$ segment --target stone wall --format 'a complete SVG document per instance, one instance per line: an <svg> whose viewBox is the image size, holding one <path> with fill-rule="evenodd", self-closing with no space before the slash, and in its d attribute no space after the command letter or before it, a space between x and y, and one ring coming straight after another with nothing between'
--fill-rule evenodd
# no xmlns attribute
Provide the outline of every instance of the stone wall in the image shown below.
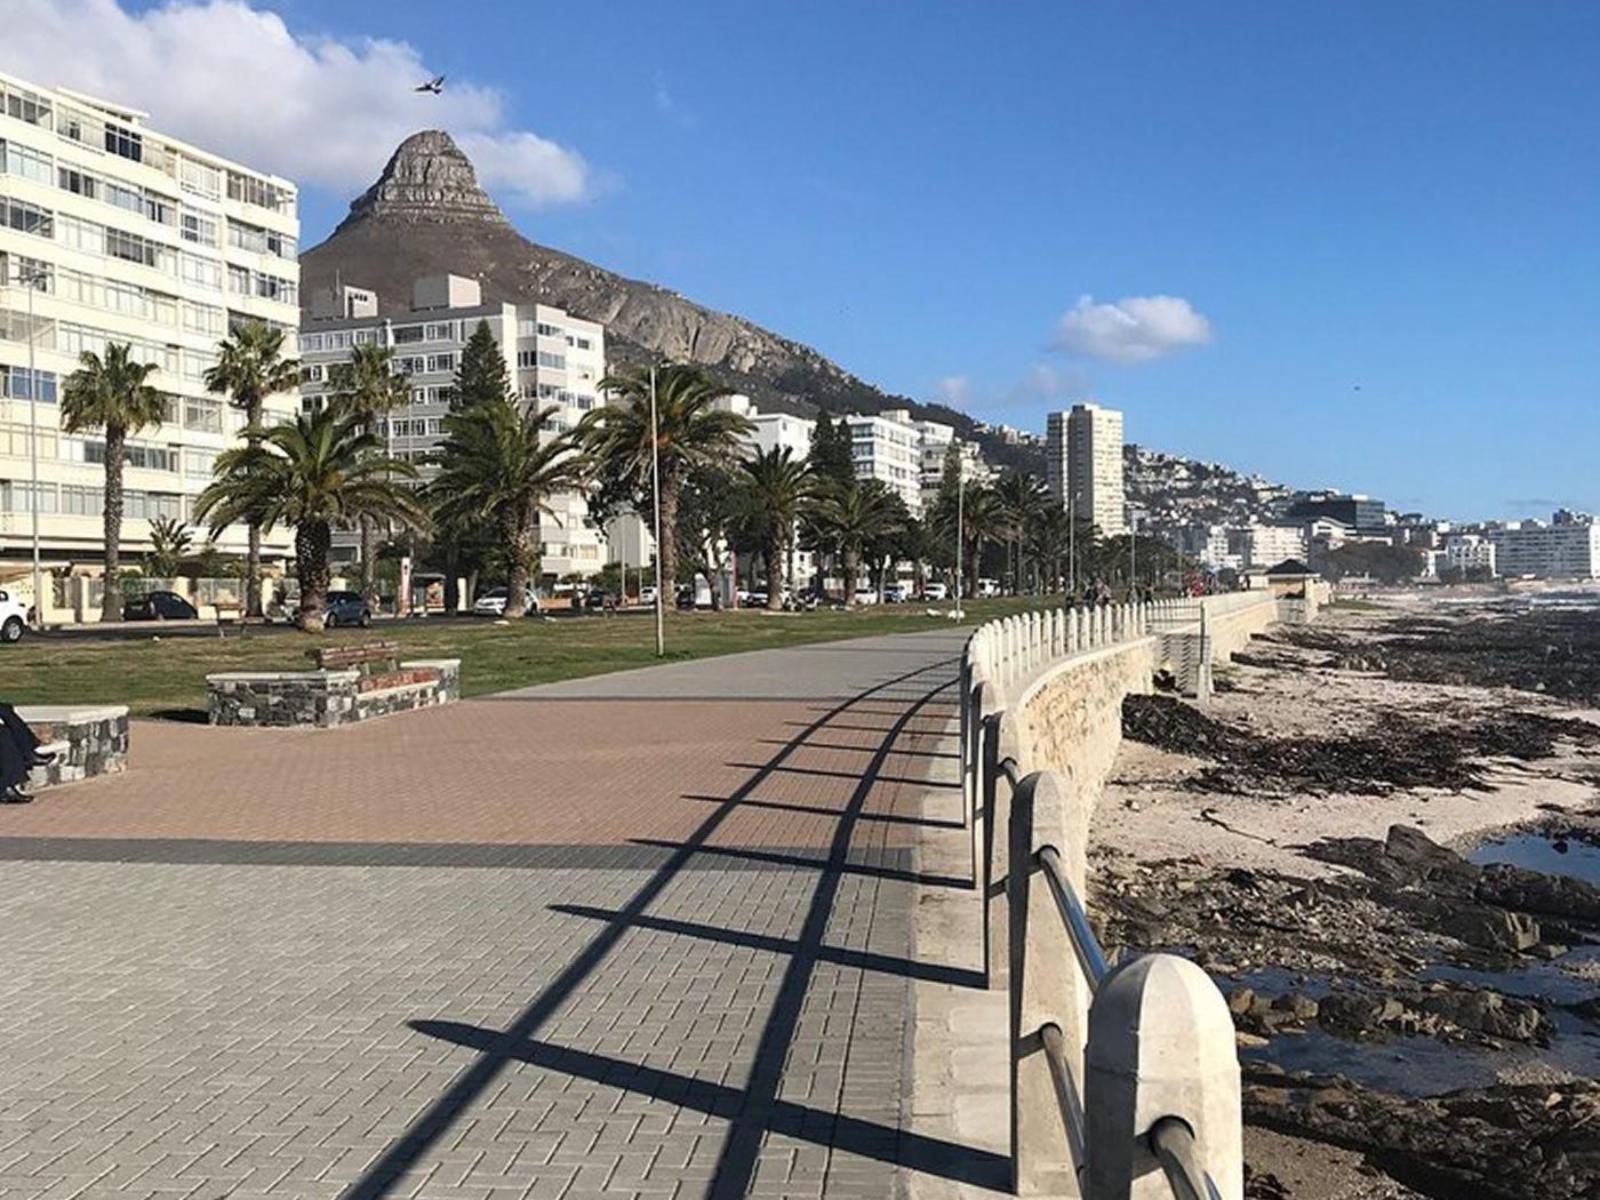
<svg viewBox="0 0 1600 1200"><path fill-rule="evenodd" d="M1263 593L1248 603L1237 603L1226 606L1205 604L1205 632L1210 644L1210 658L1212 663L1228 662L1233 653L1246 647L1253 636L1263 633L1279 619L1278 600L1270 594Z"/></svg>
<svg viewBox="0 0 1600 1200"><path fill-rule="evenodd" d="M210 724L226 726L310 726L332 728L393 713L453 702L460 698L460 661L452 659L404 661L397 672L365 677L359 670L321 670L288 672L221 673L207 676Z"/></svg>
<svg viewBox="0 0 1600 1200"><path fill-rule="evenodd" d="M37 789L125 771L130 735L128 709L124 706L80 707L66 706L19 706L18 714L30 727L42 743L41 749L54 752L56 757L50 764L35 768L29 775L29 787Z"/></svg>

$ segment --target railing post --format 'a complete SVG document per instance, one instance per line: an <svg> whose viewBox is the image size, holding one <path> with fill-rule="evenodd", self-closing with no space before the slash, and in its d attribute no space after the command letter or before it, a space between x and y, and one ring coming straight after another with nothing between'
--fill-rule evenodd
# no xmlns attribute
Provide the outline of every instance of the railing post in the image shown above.
<svg viewBox="0 0 1600 1200"><path fill-rule="evenodd" d="M1003 989L1011 978L1011 948L1006 929L1010 924L1007 894L1011 876L1011 847L1008 841L1014 790L1000 765L1008 758L1021 770L1022 748L1013 714L999 709L987 726L987 751L991 756L988 823L983 835L986 840L986 876L984 880L984 974L991 989Z"/></svg>
<svg viewBox="0 0 1600 1200"><path fill-rule="evenodd" d="M1096 1200L1143 1200L1172 1194L1146 1137L1162 1117L1177 1117L1192 1129L1199 1163L1215 1183L1222 1200L1243 1200L1241 1089L1234 1030L1226 1002L1202 968L1175 955L1152 954L1124 963L1103 980L1090 1013L1085 1110L1089 1151L1085 1191Z"/></svg>
<svg viewBox="0 0 1600 1200"><path fill-rule="evenodd" d="M1070 936L1035 858L1040 847L1053 845L1067 858L1066 831L1079 823L1068 820L1069 799L1062 781L1054 772L1038 772L1022 780L1013 798L1007 833L1012 870L1007 888L1011 966L1009 1000L1012 1191L1019 1196L1080 1197L1079 1181L1054 1078L1040 1032L1047 1023L1060 1027L1073 1087L1082 1093L1082 1054L1089 989L1077 962ZM1081 888L1081 871L1074 870L1074 886Z"/></svg>

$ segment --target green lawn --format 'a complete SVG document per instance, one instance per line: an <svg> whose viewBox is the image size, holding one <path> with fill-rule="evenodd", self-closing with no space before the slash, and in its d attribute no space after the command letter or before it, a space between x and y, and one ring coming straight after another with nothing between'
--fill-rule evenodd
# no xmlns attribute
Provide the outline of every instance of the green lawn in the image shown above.
<svg viewBox="0 0 1600 1200"><path fill-rule="evenodd" d="M320 645L381 639L399 641L404 658L450 657L462 659L463 691L471 695L643 666L656 662L652 619L632 614L626 617L583 617L507 625L411 622L317 635L277 632L229 632L225 638L161 636L153 625L150 637L96 640L52 640L34 637L0 649L0 698L17 704L127 703L135 715L197 716L206 706L205 674L214 672L307 669L307 650ZM903 605L851 611L768 615L761 612L667 614L667 660L680 660L862 636L949 627L949 618L929 616L924 605ZM969 623L1038 606L1038 600L979 600L966 605Z"/></svg>

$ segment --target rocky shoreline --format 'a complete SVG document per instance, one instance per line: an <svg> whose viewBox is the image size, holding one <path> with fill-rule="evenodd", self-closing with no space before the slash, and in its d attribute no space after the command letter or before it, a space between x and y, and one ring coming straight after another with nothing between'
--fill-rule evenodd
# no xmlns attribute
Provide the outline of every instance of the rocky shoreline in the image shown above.
<svg viewBox="0 0 1600 1200"><path fill-rule="evenodd" d="M1257 639L1205 713L1163 697L1132 697L1125 711L1125 749L1094 831L1092 903L1109 945L1177 948L1207 967L1229 998L1245 1064L1252 1197L1317 1200L1374 1196L1600 1197L1600 886L1577 877L1560 855L1600 843L1600 724L1573 706L1590 701L1586 638L1600 626L1600 611L1576 623L1572 614L1404 609L1332 615L1326 625ZM1342 1181L1285 1182L1263 1131L1287 1136L1299 1156L1353 1152L1361 1168ZM1476 860L1462 852L1508 828L1553 853L1556 870ZM1449 655L1448 678L1420 678L1431 638L1453 646L1458 634L1470 645L1494 644L1481 680L1468 677L1472 656Z"/></svg>

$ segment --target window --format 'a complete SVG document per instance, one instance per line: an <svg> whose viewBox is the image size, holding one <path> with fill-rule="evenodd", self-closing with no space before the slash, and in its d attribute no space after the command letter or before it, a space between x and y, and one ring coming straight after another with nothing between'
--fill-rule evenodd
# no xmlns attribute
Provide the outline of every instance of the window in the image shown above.
<svg viewBox="0 0 1600 1200"><path fill-rule="evenodd" d="M34 485L19 481L0 481L0 510L15 512L31 512L36 510L45 513L55 513L57 509L57 493L55 484L44 484Z"/></svg>
<svg viewBox="0 0 1600 1200"><path fill-rule="evenodd" d="M229 171L227 175L227 195L228 199L279 212L292 212L291 196L285 190L256 177Z"/></svg>
<svg viewBox="0 0 1600 1200"><path fill-rule="evenodd" d="M34 399L35 385L37 385L37 400L42 403L57 403L57 375L53 372L41 370L30 373L25 367L12 367L0 363L0 397L18 400Z"/></svg>
<svg viewBox="0 0 1600 1200"><path fill-rule="evenodd" d="M52 158L26 147L0 140L0 171L49 185L53 181Z"/></svg>
<svg viewBox="0 0 1600 1200"><path fill-rule="evenodd" d="M592 349L592 344L591 339L579 336L576 340L576 347L580 350L586 351Z"/></svg>
<svg viewBox="0 0 1600 1200"><path fill-rule="evenodd" d="M145 193L143 209L145 216L152 221L170 227L177 223L177 206L169 199L153 193Z"/></svg>
<svg viewBox="0 0 1600 1200"><path fill-rule="evenodd" d="M304 334L301 338L301 347L302 351L320 351L322 347L323 338L321 334Z"/></svg>
<svg viewBox="0 0 1600 1200"><path fill-rule="evenodd" d="M194 398L186 398L184 402L183 424L186 429L218 434L222 433L222 413L220 401Z"/></svg>
<svg viewBox="0 0 1600 1200"><path fill-rule="evenodd" d="M181 305L183 327L185 331L213 338L220 338L225 335L227 329L225 314L222 309L186 302Z"/></svg>
<svg viewBox="0 0 1600 1200"><path fill-rule="evenodd" d="M0 252L0 285L26 286L29 276L38 290L48 293L55 291L55 269L50 263L28 257Z"/></svg>
<svg viewBox="0 0 1600 1200"><path fill-rule="evenodd" d="M353 332L351 340L353 345L374 345L378 343L378 331L371 329L361 329Z"/></svg>
<svg viewBox="0 0 1600 1200"><path fill-rule="evenodd" d="M142 135L130 129L107 123L104 128L104 148L109 152L135 162L143 162L143 144Z"/></svg>
<svg viewBox="0 0 1600 1200"><path fill-rule="evenodd" d="M109 256L151 267L158 266L158 254L156 245L144 238L121 230L106 228L104 235L105 253Z"/></svg>
<svg viewBox="0 0 1600 1200"><path fill-rule="evenodd" d="M181 161L179 175L180 185L185 191L211 199L220 199L222 192L221 173L218 169L191 159L185 158Z"/></svg>
<svg viewBox="0 0 1600 1200"><path fill-rule="evenodd" d="M449 322L427 324L424 329L424 340L431 341L451 341L454 337L454 322Z"/></svg>
<svg viewBox="0 0 1600 1200"><path fill-rule="evenodd" d="M418 343L424 340L424 325L409 325L407 326L395 326L392 330L392 338L395 345L405 345Z"/></svg>
<svg viewBox="0 0 1600 1200"><path fill-rule="evenodd" d="M327 377L325 364L304 364L301 369L301 383L322 383Z"/></svg>
<svg viewBox="0 0 1600 1200"><path fill-rule="evenodd" d="M52 107L51 102L36 94L19 88L6 88L4 96L4 110L6 115L30 124L48 129L52 123Z"/></svg>
<svg viewBox="0 0 1600 1200"><path fill-rule="evenodd" d="M540 350L537 357L539 367L566 370L566 360L565 355Z"/></svg>
<svg viewBox="0 0 1600 1200"><path fill-rule="evenodd" d="M142 215L145 211L144 195L140 189L121 185L109 180L100 180L104 201L129 212Z"/></svg>
<svg viewBox="0 0 1600 1200"><path fill-rule="evenodd" d="M27 233L46 238L54 237L54 214L50 211L22 201L0 197L0 223L20 232Z"/></svg>
<svg viewBox="0 0 1600 1200"><path fill-rule="evenodd" d="M539 335L545 336L562 337L563 331L558 327L544 323L538 323L536 328Z"/></svg>
<svg viewBox="0 0 1600 1200"><path fill-rule="evenodd" d="M91 174L63 165L58 170L58 184L60 188L74 194L96 199L99 190L97 178Z"/></svg>
<svg viewBox="0 0 1600 1200"><path fill-rule="evenodd" d="M174 448L129 441L124 448L126 466L133 468L175 473L178 468L178 451ZM72 455L72 460L92 464L104 464L106 457L106 446L103 440L85 440L78 444L81 449L81 460L76 453Z"/></svg>
<svg viewBox="0 0 1600 1200"><path fill-rule="evenodd" d="M443 354L429 355L427 370L434 372L449 372L455 369L455 355L451 353Z"/></svg>
<svg viewBox="0 0 1600 1200"><path fill-rule="evenodd" d="M103 488L72 485L63 485L61 489L61 511L67 515L100 517L103 513Z"/></svg>

